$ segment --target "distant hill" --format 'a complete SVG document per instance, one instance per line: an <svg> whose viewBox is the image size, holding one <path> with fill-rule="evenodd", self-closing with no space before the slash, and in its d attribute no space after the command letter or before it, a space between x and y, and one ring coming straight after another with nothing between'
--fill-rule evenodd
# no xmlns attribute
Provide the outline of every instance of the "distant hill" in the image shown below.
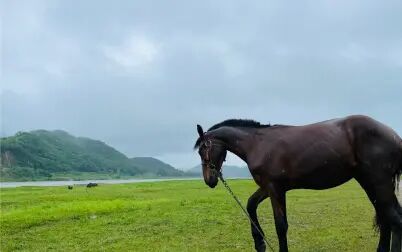
<svg viewBox="0 0 402 252"><path fill-rule="evenodd" d="M251 175L247 167L243 167L227 165L223 165L222 170L223 176L226 178L251 178ZM202 170L201 165L198 165L186 171L189 174L195 174L199 176L202 176Z"/></svg>
<svg viewBox="0 0 402 252"><path fill-rule="evenodd" d="M183 175L183 172L176 169L170 165L163 162L157 159L150 157L136 157L130 159L130 163L134 166L138 168L142 173L147 174L147 173L151 174L155 174L159 176L179 176Z"/></svg>
<svg viewBox="0 0 402 252"><path fill-rule="evenodd" d="M171 176L183 176L185 173L176 169L171 166L153 158L136 158L130 159L120 152L104 143L100 141L82 137L75 137L64 131L59 130L53 131L38 130L29 132L20 132L13 136L0 139L1 151L1 162L0 175L2 180L23 180L46 179L60 179L61 176L66 179L103 178L115 178L131 176L146 176L150 177Z"/></svg>

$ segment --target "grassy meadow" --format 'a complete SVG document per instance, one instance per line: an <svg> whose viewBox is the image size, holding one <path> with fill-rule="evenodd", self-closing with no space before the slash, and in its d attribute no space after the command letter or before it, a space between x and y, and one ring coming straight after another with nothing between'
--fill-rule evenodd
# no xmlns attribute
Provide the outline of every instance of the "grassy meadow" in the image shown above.
<svg viewBox="0 0 402 252"><path fill-rule="evenodd" d="M87 189L83 186L76 186L72 191L64 187L26 187L1 189L1 225L0 229L1 241L1 251L181 251L253 251L253 244L248 221L234 201L220 183L216 189L210 189L200 180L192 181L174 181L151 183L104 185L94 188ZM340 187L325 191L296 190L288 193L288 217L289 227L288 238L290 251L375 251L378 238L372 228L374 212L364 193L356 182L352 181ZM277 241L270 204L268 199L259 206L259 217L263 228L272 245L277 251ZM249 195L257 189L252 180L228 180L229 183L245 205Z"/></svg>

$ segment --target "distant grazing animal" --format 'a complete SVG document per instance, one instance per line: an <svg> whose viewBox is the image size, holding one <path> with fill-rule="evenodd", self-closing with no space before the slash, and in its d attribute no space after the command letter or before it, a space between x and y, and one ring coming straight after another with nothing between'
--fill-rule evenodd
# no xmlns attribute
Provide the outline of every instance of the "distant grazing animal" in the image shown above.
<svg viewBox="0 0 402 252"><path fill-rule="evenodd" d="M68 187L69 190L72 190L73 188L72 184L71 186L70 184Z"/></svg>
<svg viewBox="0 0 402 252"><path fill-rule="evenodd" d="M95 187L99 185L96 183L89 183L85 186L88 188Z"/></svg>
<svg viewBox="0 0 402 252"><path fill-rule="evenodd" d="M205 133L200 125L196 127L199 135L195 145L201 158L204 181L209 187L213 188L217 185L222 165L228 150L246 162L255 182L260 188L248 199L247 210L250 217L257 226L251 225L251 229L255 247L257 251L265 251L266 247L262 235L257 231L262 230L257 218L257 206L265 199L270 197L271 201L280 250L282 252L288 251L287 238L288 225L286 211L286 192L293 189L326 189L338 186L354 178L365 191L376 212L376 221L380 234L377 252L389 252L401 252L402 210L395 194L395 188L399 185L399 181L402 170L402 140L395 131L383 124L367 116L356 115L302 126L266 125L250 120L227 120L212 127Z"/></svg>

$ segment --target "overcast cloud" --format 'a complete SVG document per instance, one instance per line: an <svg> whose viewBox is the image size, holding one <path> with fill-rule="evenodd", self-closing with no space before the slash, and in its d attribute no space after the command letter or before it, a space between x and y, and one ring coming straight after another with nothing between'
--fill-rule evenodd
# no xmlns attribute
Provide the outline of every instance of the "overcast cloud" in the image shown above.
<svg viewBox="0 0 402 252"><path fill-rule="evenodd" d="M387 124L402 135L402 1L243 1L16 1L2 1L1 11L2 23L2 87L1 91L2 113L2 135L10 135L22 130L45 129L63 129L73 134L101 140L130 156L155 156L180 168L187 168L199 164L198 155L191 149L197 136L195 125L199 123L206 128L227 118L251 118L265 123L302 124L353 114L367 114ZM232 164L240 164L232 155L228 162Z"/></svg>

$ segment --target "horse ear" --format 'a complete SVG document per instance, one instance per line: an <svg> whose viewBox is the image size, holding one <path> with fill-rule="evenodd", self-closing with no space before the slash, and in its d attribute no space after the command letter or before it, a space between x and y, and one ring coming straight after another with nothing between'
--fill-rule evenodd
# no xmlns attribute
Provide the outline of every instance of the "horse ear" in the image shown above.
<svg viewBox="0 0 402 252"><path fill-rule="evenodd" d="M204 132L201 126L197 124L197 130L200 137L203 137L204 136Z"/></svg>

